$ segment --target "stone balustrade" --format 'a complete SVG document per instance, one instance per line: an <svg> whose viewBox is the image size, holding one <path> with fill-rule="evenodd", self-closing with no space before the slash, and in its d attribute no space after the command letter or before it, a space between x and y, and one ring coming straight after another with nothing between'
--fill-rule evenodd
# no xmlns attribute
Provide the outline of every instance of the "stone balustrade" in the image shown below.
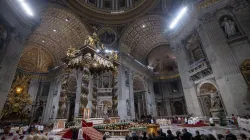
<svg viewBox="0 0 250 140"><path fill-rule="evenodd" d="M198 63L194 62L197 64L194 65L193 63L190 67L189 73L189 77L194 81L198 80L211 74L212 74L212 70L208 61L204 60L202 61L201 61Z"/></svg>

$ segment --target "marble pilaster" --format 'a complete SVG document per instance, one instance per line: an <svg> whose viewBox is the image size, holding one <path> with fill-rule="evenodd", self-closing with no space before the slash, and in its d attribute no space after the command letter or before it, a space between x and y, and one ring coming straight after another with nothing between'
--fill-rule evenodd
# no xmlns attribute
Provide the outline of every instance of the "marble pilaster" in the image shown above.
<svg viewBox="0 0 250 140"><path fill-rule="evenodd" d="M81 71L77 71L77 86L76 93L75 104L74 117L79 117L79 113L80 101L81 90L82 78L82 72Z"/></svg>
<svg viewBox="0 0 250 140"><path fill-rule="evenodd" d="M56 79L54 79L54 80L50 82L50 87L48 95L47 100L46 106L44 110L45 110L45 113L44 114L42 123L48 123L52 113L53 113L53 100L54 94L56 90L57 87L56 83L57 85Z"/></svg>
<svg viewBox="0 0 250 140"><path fill-rule="evenodd" d="M176 59L178 66L180 76L183 88L184 94L187 104L187 109L189 114L194 114L192 115L200 117L202 116L202 112L199 103L196 93L196 91L194 83L190 80L189 75L189 64L186 58L187 58L186 55L185 51L184 46L179 45L175 44L172 44L177 48L175 52L176 58Z"/></svg>
<svg viewBox="0 0 250 140"><path fill-rule="evenodd" d="M203 22L202 27L199 31L200 36L203 44L206 45L205 49L210 63L215 77L216 82L218 85L220 93L228 115L233 114L244 114L247 112L246 108L249 104L247 86L239 69L239 65L238 65L234 55L231 50L223 31L220 26L218 21L216 17L213 17L208 24Z"/></svg>

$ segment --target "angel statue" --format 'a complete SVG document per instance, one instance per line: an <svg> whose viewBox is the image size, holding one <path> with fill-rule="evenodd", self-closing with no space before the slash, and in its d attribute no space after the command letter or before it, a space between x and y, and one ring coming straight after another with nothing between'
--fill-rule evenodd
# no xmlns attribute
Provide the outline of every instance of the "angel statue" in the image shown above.
<svg viewBox="0 0 250 140"><path fill-rule="evenodd" d="M78 50L77 50L71 46L70 46L67 51L67 56L70 57L76 57L76 54L80 51Z"/></svg>

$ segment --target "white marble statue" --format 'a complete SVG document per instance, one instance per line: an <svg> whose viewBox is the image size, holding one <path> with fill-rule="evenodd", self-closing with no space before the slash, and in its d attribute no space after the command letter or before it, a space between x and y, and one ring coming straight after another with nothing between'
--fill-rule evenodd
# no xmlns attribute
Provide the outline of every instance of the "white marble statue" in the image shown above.
<svg viewBox="0 0 250 140"><path fill-rule="evenodd" d="M108 107L109 106L105 105L103 111L104 114L106 115L108 112Z"/></svg>
<svg viewBox="0 0 250 140"><path fill-rule="evenodd" d="M83 131L81 127L78 132L78 140L84 140L83 135Z"/></svg>
<svg viewBox="0 0 250 140"><path fill-rule="evenodd" d="M212 117L210 118L209 119L210 124L213 124L213 118Z"/></svg>
<svg viewBox="0 0 250 140"><path fill-rule="evenodd" d="M222 25L221 25L224 29L227 36L231 36L235 34L236 32L236 26L234 21L226 19L228 18L226 17L225 16L223 23L222 21Z"/></svg>

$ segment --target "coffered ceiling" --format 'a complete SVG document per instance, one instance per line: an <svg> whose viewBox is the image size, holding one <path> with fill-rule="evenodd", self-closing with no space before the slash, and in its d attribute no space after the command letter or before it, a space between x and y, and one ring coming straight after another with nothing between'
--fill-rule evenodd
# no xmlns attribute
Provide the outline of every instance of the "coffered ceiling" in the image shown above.
<svg viewBox="0 0 250 140"><path fill-rule="evenodd" d="M147 55L153 48L163 44L168 44L168 42L165 36L164 37L165 25L165 19L162 17L158 15L149 15L134 22L125 30L120 40L120 51L129 54L139 61L145 61L145 59Z"/></svg>
<svg viewBox="0 0 250 140"><path fill-rule="evenodd" d="M23 59L28 57L24 55L35 53L33 48L42 48L42 50L46 50L46 54L47 53L51 53L53 55L53 59L52 60L52 56L50 60L53 61L51 65L55 66L60 65L60 59L61 59L66 56L66 52L69 47L71 46L76 48L80 48L82 44L83 45L87 35L88 35L88 31L85 26L83 22L78 19L77 16L61 7L51 6L43 12L45 13L42 16L40 25L36 28L36 29L30 36L26 44L26 48L29 48L26 50L33 50L26 54L24 50L20 63L26 64L27 59ZM37 57L36 59L40 60L39 55L33 55L33 57ZM27 67L23 65L18 65L22 68L28 69L27 68ZM42 70L38 70L41 72L46 72L45 68ZM32 68L32 70L41 69L39 68ZM41 64L33 64L37 66ZM38 63L36 62L34 61L34 63Z"/></svg>

